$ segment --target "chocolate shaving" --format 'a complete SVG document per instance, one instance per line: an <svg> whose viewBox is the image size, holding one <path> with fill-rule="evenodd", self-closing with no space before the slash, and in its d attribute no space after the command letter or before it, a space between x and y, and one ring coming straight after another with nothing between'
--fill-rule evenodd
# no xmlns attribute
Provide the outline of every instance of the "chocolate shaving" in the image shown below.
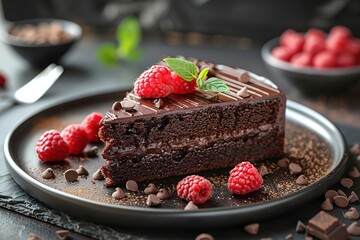
<svg viewBox="0 0 360 240"><path fill-rule="evenodd" d="M353 178L357 178L360 177L360 172L358 168L354 166L354 167L351 168L351 170L349 170L348 175Z"/></svg>
<svg viewBox="0 0 360 240"><path fill-rule="evenodd" d="M295 163L290 163L289 166L290 174L293 174L291 175L301 173L302 169L299 164Z"/></svg>
<svg viewBox="0 0 360 240"><path fill-rule="evenodd" d="M117 199L117 200L125 198L126 196L124 192L121 188L118 187L114 190L116 191L112 193L112 198Z"/></svg>
<svg viewBox="0 0 360 240"><path fill-rule="evenodd" d="M42 173L41 177L42 175L42 178L47 179L54 179L56 177L54 172L52 168L48 168Z"/></svg>
<svg viewBox="0 0 360 240"><path fill-rule="evenodd" d="M114 104L112 105L112 109L116 111L118 111L122 109L122 106L120 102L118 101L114 102Z"/></svg>
<svg viewBox="0 0 360 240"><path fill-rule="evenodd" d="M360 236L360 225L359 227L358 222L354 222L347 227L347 231L350 235L355 236Z"/></svg>
<svg viewBox="0 0 360 240"><path fill-rule="evenodd" d="M341 185L346 188L349 189L353 186L353 180L349 178L342 178L340 182Z"/></svg>
<svg viewBox="0 0 360 240"><path fill-rule="evenodd" d="M250 81L250 77L248 72L246 71L239 71L238 77L237 75L239 81L243 83L248 83Z"/></svg>
<svg viewBox="0 0 360 240"><path fill-rule="evenodd" d="M335 205L336 205L341 208L344 208L348 206L348 201L347 197L343 196L339 195L341 196L335 196L334 199Z"/></svg>
<svg viewBox="0 0 360 240"><path fill-rule="evenodd" d="M93 180L104 180L105 179L101 171L101 169L98 169L93 175L93 177L92 175Z"/></svg>
<svg viewBox="0 0 360 240"><path fill-rule="evenodd" d="M199 235L194 239L197 240L214 240L214 237L211 235L207 233L203 233Z"/></svg>
<svg viewBox="0 0 360 240"><path fill-rule="evenodd" d="M299 220L297 223L296 228L296 232L301 233L305 232L306 228L306 225L302 222Z"/></svg>
<svg viewBox="0 0 360 240"><path fill-rule="evenodd" d="M333 206L329 198L326 198L324 202L320 204L321 209L328 211L333 210L334 207Z"/></svg>
<svg viewBox="0 0 360 240"><path fill-rule="evenodd" d="M136 181L132 180L128 180L126 183L126 189L127 189L132 192L136 192L140 191L138 189L138 185Z"/></svg>
<svg viewBox="0 0 360 240"><path fill-rule="evenodd" d="M244 227L244 230L248 233L252 235L256 235L258 233L260 225L258 223L255 223L247 225Z"/></svg>
<svg viewBox="0 0 360 240"><path fill-rule="evenodd" d="M333 190L328 190L325 194L325 198L330 199L331 202L334 202L334 197L339 195L337 191Z"/></svg>
<svg viewBox="0 0 360 240"><path fill-rule="evenodd" d="M244 87L238 91L237 94L239 96L243 98L245 98L250 97L250 93L249 95L247 87Z"/></svg>
<svg viewBox="0 0 360 240"><path fill-rule="evenodd" d="M351 220L355 220L359 219L359 214L357 210L355 209L357 208L351 207L348 211L344 213L344 217L347 219Z"/></svg>
<svg viewBox="0 0 360 240"><path fill-rule="evenodd" d="M126 100L124 100L120 102L121 106L125 111L129 111L133 110L136 105L134 102Z"/></svg>
<svg viewBox="0 0 360 240"><path fill-rule="evenodd" d="M161 201L157 196L153 194L149 194L147 198L146 203L149 206L156 206L160 204L161 202Z"/></svg>
<svg viewBox="0 0 360 240"><path fill-rule="evenodd" d="M59 230L58 229L55 233L58 238L58 239L63 240L69 239L70 236L68 235L70 234L69 230L63 229Z"/></svg>
<svg viewBox="0 0 360 240"><path fill-rule="evenodd" d="M308 185L308 181L305 175L303 175L303 174L299 176L296 180L296 184L301 185Z"/></svg>
<svg viewBox="0 0 360 240"><path fill-rule="evenodd" d="M154 183L150 183L148 186L148 187L145 188L144 191L145 194L155 194L159 191L158 190L155 184Z"/></svg>
<svg viewBox="0 0 360 240"><path fill-rule="evenodd" d="M161 99L158 99L154 100L154 106L159 109L163 108L164 106L164 101Z"/></svg>
<svg viewBox="0 0 360 240"><path fill-rule="evenodd" d="M199 209L198 206L193 203L193 201L189 201L187 205L185 206L184 210L198 210Z"/></svg>
<svg viewBox="0 0 360 240"><path fill-rule="evenodd" d="M89 173L85 168L83 165L80 165L76 171L77 172L79 176L88 176L89 174Z"/></svg>
<svg viewBox="0 0 360 240"><path fill-rule="evenodd" d="M65 179L69 182L73 182L77 181L78 177L78 174L76 170L74 169L69 169L65 171L64 174Z"/></svg>
<svg viewBox="0 0 360 240"><path fill-rule="evenodd" d="M158 193L156 195L159 199L163 200L169 198L170 196L170 194L168 190L164 189L159 189Z"/></svg>
<svg viewBox="0 0 360 240"><path fill-rule="evenodd" d="M358 144L354 144L350 150L352 154L356 155L360 155L360 145Z"/></svg>

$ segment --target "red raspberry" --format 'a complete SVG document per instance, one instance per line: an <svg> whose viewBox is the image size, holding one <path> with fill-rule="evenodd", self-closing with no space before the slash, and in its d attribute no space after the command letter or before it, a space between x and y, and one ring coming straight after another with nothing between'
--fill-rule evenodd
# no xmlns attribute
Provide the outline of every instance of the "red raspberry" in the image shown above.
<svg viewBox="0 0 360 240"><path fill-rule="evenodd" d="M67 143L69 147L69 154L72 154L77 155L81 153L87 144L88 142L88 138L86 133L82 126L79 124L71 124L62 130L61 135Z"/></svg>
<svg viewBox="0 0 360 240"><path fill-rule="evenodd" d="M176 73L172 72L172 76L174 83L174 88L173 93L179 94L183 94L190 93L195 91L196 83L196 79L195 79L191 81L190 82L183 79L179 76Z"/></svg>
<svg viewBox="0 0 360 240"><path fill-rule="evenodd" d="M5 88L6 86L6 80L5 76L1 73L0 74L0 88Z"/></svg>
<svg viewBox="0 0 360 240"><path fill-rule="evenodd" d="M230 176L228 182L228 186L229 190L235 194L239 194L243 195L260 189L263 182L263 180L260 174L256 168L249 162L241 162L233 168L230 172Z"/></svg>
<svg viewBox="0 0 360 240"><path fill-rule="evenodd" d="M159 65L154 65L149 69L143 72L135 82L134 85L134 89L135 93L141 97L146 98L158 98L165 97L169 95L173 92L173 80L171 76L171 72L169 68Z"/></svg>
<svg viewBox="0 0 360 240"><path fill-rule="evenodd" d="M307 52L313 56L319 52L324 50L325 48L325 38L320 37L317 35L313 34L306 37L306 39L303 48L304 51Z"/></svg>
<svg viewBox="0 0 360 240"><path fill-rule="evenodd" d="M67 157L69 153L69 149L68 145L60 134L57 130L49 130L44 133L37 142L36 145L36 151L39 158L42 162L53 162L62 161Z"/></svg>
<svg viewBox="0 0 360 240"><path fill-rule="evenodd" d="M287 45L288 41L289 43L289 37L290 39L293 34L297 34L297 32L295 30L291 29L287 29L287 30L283 32L280 36L279 43L280 41L280 45L284 46Z"/></svg>
<svg viewBox="0 0 360 240"><path fill-rule="evenodd" d="M303 47L305 41L305 37L301 34L297 33L293 33L287 38L287 42L285 42L283 46L284 46L293 54L295 54L301 51Z"/></svg>
<svg viewBox="0 0 360 240"><path fill-rule="evenodd" d="M85 117L85 118L81 124L87 135L89 141L92 142L96 142L100 141L100 139L98 135L98 133L100 126L100 122L103 117L104 116L100 113L94 112Z"/></svg>
<svg viewBox="0 0 360 240"><path fill-rule="evenodd" d="M302 67L311 66L312 64L312 58L310 53L304 52L300 52L293 56L290 61L294 66Z"/></svg>
<svg viewBox="0 0 360 240"><path fill-rule="evenodd" d="M326 37L325 33L321 30L316 28L310 28L306 33L305 38L314 37L316 37L320 38L324 40Z"/></svg>
<svg viewBox="0 0 360 240"><path fill-rule="evenodd" d="M192 201L196 204L201 204L210 199L210 198L212 194L212 186L210 182L206 179L203 177L196 175L190 175L181 180L177 185L177 193L179 197L184 199L187 201Z"/></svg>
<svg viewBox="0 0 360 240"><path fill-rule="evenodd" d="M358 55L360 52L360 42L359 44L358 40L351 38L352 39L348 39L345 47L346 51L350 52L351 54Z"/></svg>
<svg viewBox="0 0 360 240"><path fill-rule="evenodd" d="M341 36L348 39L348 38L352 37L352 32L346 27L338 25L339 26L334 26L330 31L330 37L335 36Z"/></svg>
<svg viewBox="0 0 360 240"><path fill-rule="evenodd" d="M347 52L343 52L338 55L336 59L336 63L338 67L350 67L355 66L357 61L355 56L352 54Z"/></svg>
<svg viewBox="0 0 360 240"><path fill-rule="evenodd" d="M292 53L286 48L282 46L278 46L278 47L273 48L271 52L271 55L275 58L285 61L289 61L291 59L292 55Z"/></svg>
<svg viewBox="0 0 360 240"><path fill-rule="evenodd" d="M326 49L327 49L335 53L339 53L344 51L348 40L349 39L341 35L334 35L329 37L328 38L326 41Z"/></svg>
<svg viewBox="0 0 360 240"><path fill-rule="evenodd" d="M313 66L317 68L331 68L336 66L336 58L334 54L332 52L328 51L323 51L315 55L315 56L313 60Z"/></svg>

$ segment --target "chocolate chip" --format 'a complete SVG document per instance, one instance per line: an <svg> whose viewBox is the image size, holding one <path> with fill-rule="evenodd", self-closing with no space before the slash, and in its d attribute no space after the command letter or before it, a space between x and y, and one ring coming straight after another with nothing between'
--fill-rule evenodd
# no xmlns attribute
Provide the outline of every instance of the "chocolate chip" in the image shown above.
<svg viewBox="0 0 360 240"><path fill-rule="evenodd" d="M250 81L250 77L248 72L246 71L241 71L238 76L238 80L243 83L248 83Z"/></svg>
<svg viewBox="0 0 360 240"><path fill-rule="evenodd" d="M129 111L133 110L136 105L134 102L128 100L124 100L120 102L121 106L125 111Z"/></svg>
<svg viewBox="0 0 360 240"><path fill-rule="evenodd" d="M348 198L349 203L353 203L359 200L358 195L353 191L352 191Z"/></svg>
<svg viewBox="0 0 360 240"><path fill-rule="evenodd" d="M132 192L138 192L138 186L137 182L136 182L133 180L128 180L126 183L126 189L127 189Z"/></svg>
<svg viewBox="0 0 360 240"><path fill-rule="evenodd" d="M293 235L291 233L285 236L285 240L292 240L293 239Z"/></svg>
<svg viewBox="0 0 360 240"><path fill-rule="evenodd" d="M279 160L278 159L277 163L279 167L284 168L288 168L289 164L290 164L290 160L287 158L283 158Z"/></svg>
<svg viewBox="0 0 360 240"><path fill-rule="evenodd" d="M353 180L349 178L342 178L340 182L341 185L348 189L352 187L353 185Z"/></svg>
<svg viewBox="0 0 360 240"><path fill-rule="evenodd" d="M358 144L354 144L350 150L352 154L356 155L360 155L360 145Z"/></svg>
<svg viewBox="0 0 360 240"><path fill-rule="evenodd" d="M325 198L330 199L331 202L334 202L334 197L339 195L337 191L333 190L328 190L325 194Z"/></svg>
<svg viewBox="0 0 360 240"><path fill-rule="evenodd" d="M297 223L296 228L296 232L301 233L305 232L306 228L306 225L302 222L299 220Z"/></svg>
<svg viewBox="0 0 360 240"><path fill-rule="evenodd" d="M69 230L61 229L63 230L57 230L55 233L58 238L58 239L63 240L69 239L69 234L70 234Z"/></svg>
<svg viewBox="0 0 360 240"><path fill-rule="evenodd" d="M97 156L98 152L98 148L97 146L94 146L90 147L91 148L85 150L85 153L87 157L93 157Z"/></svg>
<svg viewBox="0 0 360 240"><path fill-rule="evenodd" d="M360 236L360 225L359 227L358 222L354 222L347 227L347 231L350 235L355 236Z"/></svg>
<svg viewBox="0 0 360 240"><path fill-rule="evenodd" d="M339 195L341 196L335 196L334 199L335 204L339 207L344 208L348 206L348 202L347 197L343 196Z"/></svg>
<svg viewBox="0 0 360 240"><path fill-rule="evenodd" d="M301 185L307 185L308 183L308 181L306 177L305 178L305 174L304 176L303 174L299 176L296 180L296 184Z"/></svg>
<svg viewBox="0 0 360 240"><path fill-rule="evenodd" d="M28 236L27 240L41 240L41 237L33 233L30 233L29 238Z"/></svg>
<svg viewBox="0 0 360 240"><path fill-rule="evenodd" d="M244 87L238 91L237 94L239 96L243 98L245 98L250 97L250 93L249 95L247 87Z"/></svg>
<svg viewBox="0 0 360 240"><path fill-rule="evenodd" d="M351 170L349 170L348 175L353 178L357 178L360 177L360 172L358 168L354 166L354 167L351 168Z"/></svg>
<svg viewBox="0 0 360 240"><path fill-rule="evenodd" d="M359 218L359 214L357 210L355 209L357 208L351 207L348 211L344 213L344 217L347 219L352 220L357 220Z"/></svg>
<svg viewBox="0 0 360 240"><path fill-rule="evenodd" d="M121 109L122 107L120 102L117 101L113 103L115 104L112 105L112 109L116 111L122 110Z"/></svg>
<svg viewBox="0 0 360 240"><path fill-rule="evenodd" d="M341 190L338 190L338 195L346 197L348 196Z"/></svg>
<svg viewBox="0 0 360 240"><path fill-rule="evenodd" d="M69 182L72 182L77 181L78 178L78 174L76 170L74 169L69 169L65 171L64 174L65 179Z"/></svg>
<svg viewBox="0 0 360 240"><path fill-rule="evenodd" d="M164 189L159 189L158 193L156 195L159 199L164 200L170 197L170 194L168 190Z"/></svg>
<svg viewBox="0 0 360 240"><path fill-rule="evenodd" d="M42 173L42 177L45 179L54 179L56 177L54 172L52 168L48 168Z"/></svg>
<svg viewBox="0 0 360 240"><path fill-rule="evenodd" d="M207 233L203 233L199 235L194 239L197 240L214 240L214 237L211 235Z"/></svg>
<svg viewBox="0 0 360 240"><path fill-rule="evenodd" d="M124 192L121 188L117 187L113 193L112 194L112 198L117 199L121 199L126 197L125 193Z"/></svg>
<svg viewBox="0 0 360 240"><path fill-rule="evenodd" d="M320 204L321 209L328 211L333 210L333 206L329 198L326 198L324 202Z"/></svg>
<svg viewBox="0 0 360 240"><path fill-rule="evenodd" d="M80 165L76 171L77 172L79 176L88 176L89 174L89 172L85 169L83 165Z"/></svg>
<svg viewBox="0 0 360 240"><path fill-rule="evenodd" d="M156 206L160 204L161 202L161 201L157 196L153 194L149 194L147 198L146 203L149 206Z"/></svg>
<svg viewBox="0 0 360 240"><path fill-rule="evenodd" d="M297 174L301 172L302 170L302 169L299 164L295 163L290 163L289 166L290 174Z"/></svg>
<svg viewBox="0 0 360 240"><path fill-rule="evenodd" d="M244 227L244 230L248 233L252 235L256 235L258 233L260 225L258 223L255 223L247 225Z"/></svg>
<svg viewBox="0 0 360 240"><path fill-rule="evenodd" d="M104 180L105 179L101 171L101 169L98 169L92 176L93 179L96 180Z"/></svg>
<svg viewBox="0 0 360 240"><path fill-rule="evenodd" d="M193 203L193 201L189 201L185 207L184 210L198 210L199 209L198 206Z"/></svg>
<svg viewBox="0 0 360 240"><path fill-rule="evenodd" d="M148 185L149 186L145 188L144 191L145 194L155 194L159 191L158 190L155 184L151 183Z"/></svg>
<svg viewBox="0 0 360 240"><path fill-rule="evenodd" d="M154 101L154 105L156 108L161 109L163 106L164 108L164 101L161 99L157 99L155 100Z"/></svg>
<svg viewBox="0 0 360 240"><path fill-rule="evenodd" d="M258 170L261 176L265 176L265 175L269 174L267 167L265 165L261 165Z"/></svg>

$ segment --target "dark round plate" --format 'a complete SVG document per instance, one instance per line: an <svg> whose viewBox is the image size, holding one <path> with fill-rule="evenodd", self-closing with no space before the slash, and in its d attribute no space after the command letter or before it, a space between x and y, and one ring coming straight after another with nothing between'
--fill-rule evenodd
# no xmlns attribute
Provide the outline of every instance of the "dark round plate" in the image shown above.
<svg viewBox="0 0 360 240"><path fill-rule="evenodd" d="M39 162L35 152L35 145L37 140L44 131L51 129L56 129L60 130L70 123L80 123L85 116L94 111L105 113L114 101L121 99L125 92L108 92L92 96L85 96L57 104L44 109L25 119L12 130L7 136L4 147L6 163L13 178L24 190L47 205L85 220L103 224L112 225L177 227L201 227L222 226L262 220L290 210L324 193L328 187L336 183L344 172L347 159L346 144L342 135L334 125L321 115L302 105L291 101L287 101L285 155L291 161L300 164L309 184L301 185L295 183L298 176L290 174L289 169L279 167L275 161L266 161L255 165L265 164L271 173L264 176L264 184L259 191L243 196L232 195L227 189L228 169L198 173L209 179L213 185L213 195L209 201L199 206L199 211L183 211L186 202L179 198L174 190L176 184L183 176L163 179L154 182L159 188L168 188L172 196L157 207L146 207L146 195L143 190L149 182L139 183L140 192L136 193L130 192L123 188L128 196L122 200L117 200L110 198L115 188L105 188L102 181L93 181L91 176L101 165L104 161L99 153L97 157L73 157L60 164L44 164ZM86 178L79 178L77 182L69 183L64 179L63 172L70 168L77 168L81 163L91 174ZM41 173L48 167L52 167L56 174L56 179L46 180L41 177ZM103 146L100 142L98 146L101 150Z"/></svg>

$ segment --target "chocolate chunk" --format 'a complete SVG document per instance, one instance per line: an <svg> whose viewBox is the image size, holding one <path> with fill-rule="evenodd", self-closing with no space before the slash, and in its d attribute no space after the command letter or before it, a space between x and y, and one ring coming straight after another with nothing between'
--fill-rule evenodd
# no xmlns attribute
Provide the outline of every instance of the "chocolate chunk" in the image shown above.
<svg viewBox="0 0 360 240"><path fill-rule="evenodd" d="M85 153L87 157L93 157L97 156L98 151L98 147L97 146L94 146L90 147L91 148L85 150L84 153Z"/></svg>
<svg viewBox="0 0 360 240"><path fill-rule="evenodd" d="M255 223L247 225L244 227L244 230L248 233L252 235L256 235L258 233L260 225L258 223Z"/></svg>
<svg viewBox="0 0 360 240"><path fill-rule="evenodd" d="M355 236L360 236L360 225L359 227L358 222L354 222L347 227L347 231L350 235Z"/></svg>
<svg viewBox="0 0 360 240"><path fill-rule="evenodd" d="M307 185L308 183L308 181L306 177L305 178L305 174L304 176L303 174L299 176L296 180L296 184L301 185Z"/></svg>
<svg viewBox="0 0 360 240"><path fill-rule="evenodd" d="M290 163L289 166L290 174L296 174L301 173L302 169L299 164L295 163Z"/></svg>
<svg viewBox="0 0 360 240"><path fill-rule="evenodd" d="M77 172L79 176L88 176L89 174L89 173L85 168L83 165L80 165L76 171Z"/></svg>
<svg viewBox="0 0 360 240"><path fill-rule="evenodd" d="M331 199L329 200L332 202L334 202L334 197L339 195L337 191L333 190L328 190L325 194L325 198Z"/></svg>
<svg viewBox="0 0 360 240"><path fill-rule="evenodd" d="M291 233L285 236L285 240L292 240L293 239L293 235Z"/></svg>
<svg viewBox="0 0 360 240"><path fill-rule="evenodd" d="M124 192L121 188L117 187L113 193L112 194L112 198L117 199L117 200L120 199L127 197L126 196Z"/></svg>
<svg viewBox="0 0 360 240"><path fill-rule="evenodd" d="M92 175L93 180L104 180L105 178L102 173L101 170L102 169L98 169L93 175L93 177Z"/></svg>
<svg viewBox="0 0 360 240"><path fill-rule="evenodd" d="M161 201L157 196L153 194L149 194L147 198L146 203L149 206L156 206L160 204L161 202Z"/></svg>
<svg viewBox="0 0 360 240"><path fill-rule="evenodd" d="M119 101L115 101L117 102L114 102L113 106L112 104L112 109L116 111L118 111L122 109L121 103Z"/></svg>
<svg viewBox="0 0 360 240"><path fill-rule="evenodd" d="M56 177L54 172L52 168L47 168L42 174L42 178L47 179L54 179Z"/></svg>
<svg viewBox="0 0 360 240"><path fill-rule="evenodd" d="M133 110L136 105L134 102L128 100L124 100L120 102L121 106L125 111L129 111Z"/></svg>
<svg viewBox="0 0 360 240"><path fill-rule="evenodd" d="M360 145L358 144L354 144L350 150L352 154L356 155L360 155Z"/></svg>
<svg viewBox="0 0 360 240"><path fill-rule="evenodd" d="M78 174L76 170L74 169L69 169L65 171L64 174L65 179L69 182L72 182L77 181L78 178Z"/></svg>
<svg viewBox="0 0 360 240"><path fill-rule="evenodd" d="M33 233L30 233L29 238L28 236L27 240L41 240L41 237Z"/></svg>
<svg viewBox="0 0 360 240"><path fill-rule="evenodd" d="M296 228L296 232L301 233L305 232L306 228L306 225L302 222L299 220L297 223Z"/></svg>
<svg viewBox="0 0 360 240"><path fill-rule="evenodd" d="M127 189L132 192L138 192L138 186L137 182L136 182L133 180L128 180L126 183L126 189Z"/></svg>
<svg viewBox="0 0 360 240"><path fill-rule="evenodd" d="M250 96L250 95L248 91L247 87L244 87L238 91L237 94L239 96L243 98L251 97Z"/></svg>
<svg viewBox="0 0 360 240"><path fill-rule="evenodd" d="M347 197L343 196L339 195L341 196L335 196L334 199L335 204L339 207L344 208L348 206L348 201Z"/></svg>
<svg viewBox="0 0 360 240"><path fill-rule="evenodd" d="M344 239L344 240L349 238L349 236L346 230L346 226L339 221L339 219L323 211L321 211L308 221L308 224L306 230L309 234L318 238L322 239L335 240Z"/></svg>
<svg viewBox="0 0 360 240"><path fill-rule="evenodd" d="M184 210L198 210L199 209L198 206L197 206L192 202L194 201L189 201L187 205L185 206Z"/></svg>
<svg viewBox="0 0 360 240"><path fill-rule="evenodd" d="M354 166L354 167L351 168L351 170L349 170L348 175L353 178L357 178L360 177L360 172L358 168Z"/></svg>
<svg viewBox="0 0 360 240"><path fill-rule="evenodd" d="M145 188L144 191L145 194L155 194L159 191L158 190L155 184L151 183L148 185L149 186Z"/></svg>
<svg viewBox="0 0 360 240"><path fill-rule="evenodd" d="M169 198L170 196L170 194L168 190L164 189L160 189L156 195L159 199L163 200Z"/></svg>
<svg viewBox="0 0 360 240"><path fill-rule="evenodd" d="M346 197L348 196L341 190L338 190L338 195Z"/></svg>
<svg viewBox="0 0 360 240"><path fill-rule="evenodd" d="M238 75L238 80L243 83L248 83L250 81L250 77L248 72L246 71L240 71L240 73Z"/></svg>
<svg viewBox="0 0 360 240"><path fill-rule="evenodd" d="M69 239L71 237L69 236L70 234L69 230L61 229L62 230L57 230L55 233L58 238L58 239L63 240Z"/></svg>
<svg viewBox="0 0 360 240"><path fill-rule="evenodd" d="M214 237L211 235L207 233L203 233L199 235L194 239L197 240L214 240Z"/></svg>
<svg viewBox="0 0 360 240"><path fill-rule="evenodd" d="M164 101L161 99L158 99L154 100L154 106L159 109L163 108L164 106Z"/></svg>
<svg viewBox="0 0 360 240"><path fill-rule="evenodd" d="M342 178L340 182L341 185L348 189L352 187L353 185L353 180L349 178Z"/></svg>
<svg viewBox="0 0 360 240"><path fill-rule="evenodd" d="M359 214L357 210L355 209L357 208L351 207L348 211L344 213L344 217L347 219L352 220L357 220L359 218Z"/></svg>
<svg viewBox="0 0 360 240"><path fill-rule="evenodd" d="M333 206L329 198L326 198L324 202L320 205L321 209L328 211L333 210Z"/></svg>
<svg viewBox="0 0 360 240"><path fill-rule="evenodd" d="M265 165L261 165L258 170L261 176L265 176L265 175L269 174L267 167Z"/></svg>
<svg viewBox="0 0 360 240"><path fill-rule="evenodd" d="M348 202L351 203L353 203L359 200L358 196L357 195L354 191L352 191L348 198Z"/></svg>
<svg viewBox="0 0 360 240"><path fill-rule="evenodd" d="M284 168L288 168L290 163L290 160L287 158L283 158L279 160L278 159L277 163L279 167Z"/></svg>

